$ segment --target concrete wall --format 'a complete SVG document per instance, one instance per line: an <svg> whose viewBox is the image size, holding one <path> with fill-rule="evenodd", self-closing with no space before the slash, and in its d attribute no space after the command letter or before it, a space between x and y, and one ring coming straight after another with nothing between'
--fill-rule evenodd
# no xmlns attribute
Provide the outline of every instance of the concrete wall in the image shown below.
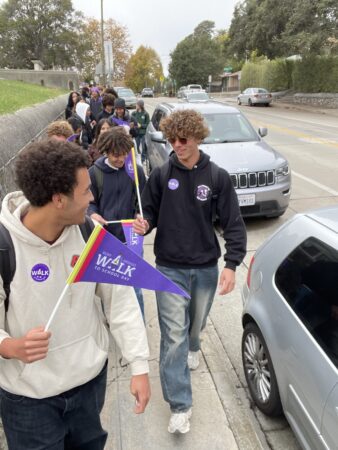
<svg viewBox="0 0 338 450"><path fill-rule="evenodd" d="M338 107L338 93L315 93L311 94L299 93L294 94L294 102L300 104L306 104L319 107L337 109Z"/></svg>
<svg viewBox="0 0 338 450"><path fill-rule="evenodd" d="M63 88L69 90L79 90L79 79L78 75L74 72L62 71L54 71L44 70L40 71L30 70L2 69L0 69L0 78L10 80L23 81L29 83L41 85L48 87L52 87Z"/></svg>
<svg viewBox="0 0 338 450"><path fill-rule="evenodd" d="M29 143L43 136L45 130L49 123L55 120L64 113L68 97L68 93L56 98L37 105L20 110L14 114L0 116L0 134L1 138L0 143L0 202L5 194L9 192L17 189L14 180L14 167L15 159L20 150Z"/></svg>

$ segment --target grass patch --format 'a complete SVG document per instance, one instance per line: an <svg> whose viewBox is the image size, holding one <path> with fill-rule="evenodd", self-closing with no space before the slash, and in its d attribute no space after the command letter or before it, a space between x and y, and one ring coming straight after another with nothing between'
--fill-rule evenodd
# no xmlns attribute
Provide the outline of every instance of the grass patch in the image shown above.
<svg viewBox="0 0 338 450"><path fill-rule="evenodd" d="M14 112L25 107L34 105L59 96L68 92L67 90L59 88L49 88L18 81L6 80L0 80L0 90L1 94L0 109L0 115L13 113Z"/></svg>

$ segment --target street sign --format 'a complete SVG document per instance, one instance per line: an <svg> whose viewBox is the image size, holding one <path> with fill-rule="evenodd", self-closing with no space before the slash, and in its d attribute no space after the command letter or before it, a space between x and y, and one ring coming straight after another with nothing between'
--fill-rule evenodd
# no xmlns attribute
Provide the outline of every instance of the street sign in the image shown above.
<svg viewBox="0 0 338 450"><path fill-rule="evenodd" d="M208 83L211 83L212 81L212 75L209 75L208 78Z"/></svg>
<svg viewBox="0 0 338 450"><path fill-rule="evenodd" d="M229 73L231 73L233 69L231 66L226 66L228 67L224 67L224 72Z"/></svg>

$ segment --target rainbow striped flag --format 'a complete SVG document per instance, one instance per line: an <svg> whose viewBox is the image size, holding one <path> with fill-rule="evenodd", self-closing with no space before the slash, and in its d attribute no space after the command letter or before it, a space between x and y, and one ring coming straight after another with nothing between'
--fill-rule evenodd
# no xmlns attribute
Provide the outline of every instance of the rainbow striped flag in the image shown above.
<svg viewBox="0 0 338 450"><path fill-rule="evenodd" d="M69 276L66 282L68 285L79 282L89 282L115 284L125 285L152 290L166 291L189 298L189 296L186 292L156 269L149 264L125 245L99 225L96 225L91 234L75 266Z"/></svg>

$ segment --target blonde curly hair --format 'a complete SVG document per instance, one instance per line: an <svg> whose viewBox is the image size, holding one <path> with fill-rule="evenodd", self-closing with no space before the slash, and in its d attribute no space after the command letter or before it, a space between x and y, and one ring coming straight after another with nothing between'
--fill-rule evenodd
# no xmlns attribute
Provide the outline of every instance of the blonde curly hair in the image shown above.
<svg viewBox="0 0 338 450"><path fill-rule="evenodd" d="M160 128L163 132L169 141L174 141L176 137L183 138L193 138L201 142L209 135L209 130L202 115L197 111L189 109L175 111L167 117L161 120L160 124Z"/></svg>
<svg viewBox="0 0 338 450"><path fill-rule="evenodd" d="M53 122L48 125L47 130L47 134L48 138L50 138L54 136L61 136L65 138L66 139L73 135L73 130L71 126L67 121L63 120L59 120Z"/></svg>

